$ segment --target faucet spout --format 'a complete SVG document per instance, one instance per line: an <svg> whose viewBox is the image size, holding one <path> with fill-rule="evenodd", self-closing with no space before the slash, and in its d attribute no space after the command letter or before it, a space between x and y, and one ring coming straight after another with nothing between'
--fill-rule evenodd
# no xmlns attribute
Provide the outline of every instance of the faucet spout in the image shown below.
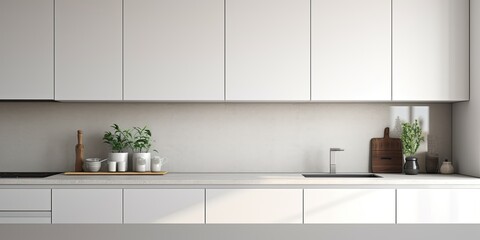
<svg viewBox="0 0 480 240"><path fill-rule="evenodd" d="M335 153L333 152L344 151L344 149L340 148L330 148L330 172L331 174L335 174L336 172L336 166Z"/></svg>

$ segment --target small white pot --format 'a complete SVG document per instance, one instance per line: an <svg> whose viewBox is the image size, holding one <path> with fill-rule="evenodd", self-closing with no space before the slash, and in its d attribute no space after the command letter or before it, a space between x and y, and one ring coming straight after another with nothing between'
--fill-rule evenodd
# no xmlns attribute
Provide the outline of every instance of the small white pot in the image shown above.
<svg viewBox="0 0 480 240"><path fill-rule="evenodd" d="M150 164L151 166L151 153L133 153L133 157L132 158L134 167L134 171L147 171L147 172L151 171ZM137 161L143 160L142 159L146 160L145 161L145 169L138 169L137 166Z"/></svg>
<svg viewBox="0 0 480 240"><path fill-rule="evenodd" d="M118 171L124 172L125 171L128 169L128 152L124 152L120 153L109 153L108 157L109 161L113 162L117 162L117 165ZM118 164L118 162L123 162L126 164ZM120 169L120 167L121 166L124 168Z"/></svg>

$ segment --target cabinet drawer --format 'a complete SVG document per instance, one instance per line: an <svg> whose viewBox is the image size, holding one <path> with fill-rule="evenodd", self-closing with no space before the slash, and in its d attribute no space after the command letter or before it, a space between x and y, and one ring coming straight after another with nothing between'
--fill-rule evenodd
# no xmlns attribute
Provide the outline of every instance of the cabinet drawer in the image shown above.
<svg viewBox="0 0 480 240"><path fill-rule="evenodd" d="M205 210L204 201L204 189L124 189L124 223L179 223L204 223Z"/></svg>
<svg viewBox="0 0 480 240"><path fill-rule="evenodd" d="M395 224L395 189L305 189L304 196L304 209L305 223L388 223Z"/></svg>
<svg viewBox="0 0 480 240"><path fill-rule="evenodd" d="M14 211L18 210L25 211L33 210L36 211L47 211L51 210L51 189L0 189L0 211Z"/></svg>
<svg viewBox="0 0 480 240"><path fill-rule="evenodd" d="M419 223L480 223L480 189L399 189L397 192L397 209L398 217L397 222L410 224Z"/></svg>
<svg viewBox="0 0 480 240"><path fill-rule="evenodd" d="M122 189L52 189L52 223L85 223L89 224L94 223L122 223Z"/></svg>
<svg viewBox="0 0 480 240"><path fill-rule="evenodd" d="M9 211L7 212L0 212L0 224L50 224L51 222L51 213L50 211L46 212L15 212Z"/></svg>
<svg viewBox="0 0 480 240"><path fill-rule="evenodd" d="M206 207L207 215L206 219L207 223L302 223L302 189L207 189L207 198Z"/></svg>

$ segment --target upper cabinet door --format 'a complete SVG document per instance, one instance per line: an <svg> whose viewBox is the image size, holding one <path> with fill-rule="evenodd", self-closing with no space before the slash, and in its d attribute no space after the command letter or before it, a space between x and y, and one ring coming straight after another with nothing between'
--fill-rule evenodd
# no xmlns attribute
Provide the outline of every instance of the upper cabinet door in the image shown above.
<svg viewBox="0 0 480 240"><path fill-rule="evenodd" d="M0 99L50 100L54 99L54 84L53 27L54 16L53 9L53 0L2 0L0 3Z"/></svg>
<svg viewBox="0 0 480 240"><path fill-rule="evenodd" d="M125 100L143 100L147 101L164 100L224 100L224 0L124 0L124 94Z"/></svg>
<svg viewBox="0 0 480 240"><path fill-rule="evenodd" d="M122 100L122 0L56 0L55 5L55 57L55 100Z"/></svg>
<svg viewBox="0 0 480 240"><path fill-rule="evenodd" d="M460 101L469 99L469 0L393 0L393 100L400 101Z"/></svg>
<svg viewBox="0 0 480 240"><path fill-rule="evenodd" d="M364 101L382 101L391 100L391 0L312 0L312 44L311 48L312 54L312 100L339 101L359 100Z"/></svg>
<svg viewBox="0 0 480 240"><path fill-rule="evenodd" d="M226 0L226 100L291 101L301 101L310 100L310 0Z"/></svg>

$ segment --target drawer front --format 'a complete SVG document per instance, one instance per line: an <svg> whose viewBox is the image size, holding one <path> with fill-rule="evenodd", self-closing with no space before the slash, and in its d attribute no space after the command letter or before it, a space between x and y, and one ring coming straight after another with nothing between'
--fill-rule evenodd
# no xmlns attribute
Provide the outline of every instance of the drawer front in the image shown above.
<svg viewBox="0 0 480 240"><path fill-rule="evenodd" d="M302 189L207 189L207 206L206 210L207 214L206 219L207 223L211 224L216 223L302 223L303 214L302 211Z"/></svg>
<svg viewBox="0 0 480 240"><path fill-rule="evenodd" d="M122 223L122 202L122 189L52 189L52 223L83 223L87 224L102 223Z"/></svg>
<svg viewBox="0 0 480 240"><path fill-rule="evenodd" d="M124 223L153 223L192 224L198 223L202 224L205 222L204 189L124 189Z"/></svg>
<svg viewBox="0 0 480 240"><path fill-rule="evenodd" d="M51 212L14 212L8 211L10 212L0 212L0 224L50 224L51 222Z"/></svg>
<svg viewBox="0 0 480 240"><path fill-rule="evenodd" d="M480 223L480 189L397 189L397 211L398 217L397 221L399 224L403 223L407 224L426 223L473 223L477 224Z"/></svg>
<svg viewBox="0 0 480 240"><path fill-rule="evenodd" d="M304 209L305 223L324 223L328 224L345 223L351 224L360 223L386 223L395 224L395 189L305 189L304 196Z"/></svg>
<svg viewBox="0 0 480 240"><path fill-rule="evenodd" d="M38 211L51 211L51 189L0 189L0 211L17 211L15 210L27 211L31 210Z"/></svg>

